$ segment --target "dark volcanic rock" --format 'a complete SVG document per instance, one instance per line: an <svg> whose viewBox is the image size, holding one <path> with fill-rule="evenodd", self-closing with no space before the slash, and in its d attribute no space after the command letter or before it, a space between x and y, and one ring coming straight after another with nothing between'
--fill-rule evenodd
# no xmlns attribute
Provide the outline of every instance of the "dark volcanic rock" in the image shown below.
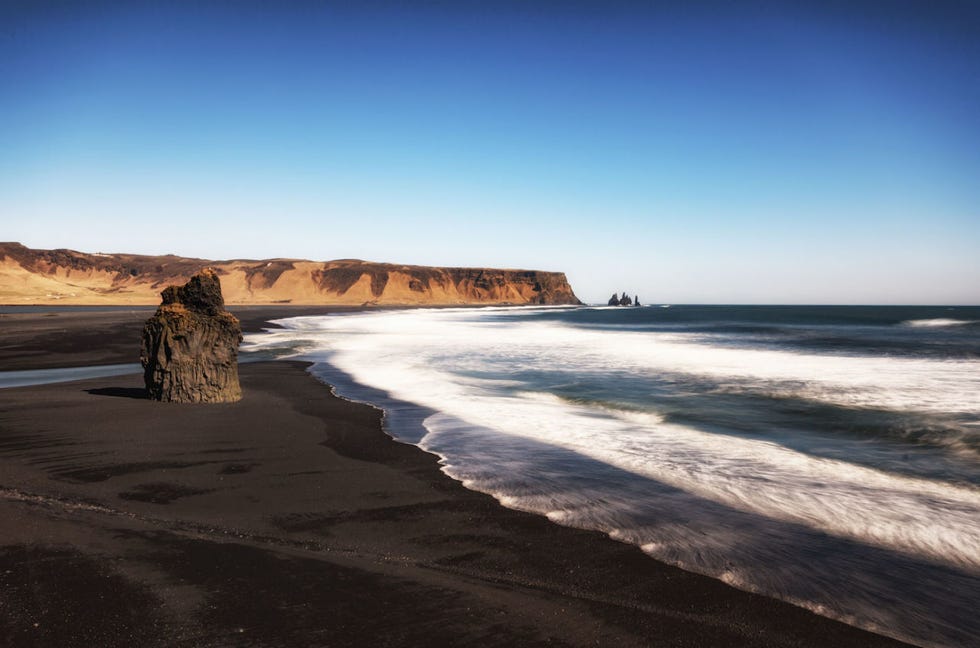
<svg viewBox="0 0 980 648"><path fill-rule="evenodd" d="M233 402L241 398L237 364L238 346L242 339L239 320L225 309L218 276L214 269L205 268L182 287L169 286L161 293L162 303L145 325L142 333L141 356L146 388L150 399L175 402Z"/></svg>
<svg viewBox="0 0 980 648"><path fill-rule="evenodd" d="M640 306L639 298L636 295L635 301L624 291L620 297L618 293L614 293L608 301L608 306L632 306L630 305Z"/></svg>

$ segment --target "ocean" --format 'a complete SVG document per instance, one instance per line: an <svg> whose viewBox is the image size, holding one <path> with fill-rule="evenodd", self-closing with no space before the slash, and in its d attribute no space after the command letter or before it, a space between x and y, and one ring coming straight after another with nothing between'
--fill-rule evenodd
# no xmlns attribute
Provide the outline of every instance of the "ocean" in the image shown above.
<svg viewBox="0 0 980 648"><path fill-rule="evenodd" d="M445 473L473 489L494 495L503 505L544 515L559 524L598 530L641 548L652 557L874 631L925 646L980 646L980 321L980 307L666 306L634 307L551 307L396 310L278 320L282 329L246 336L245 358L297 357L315 362L311 371L346 397L383 407L388 434L440 456Z"/></svg>

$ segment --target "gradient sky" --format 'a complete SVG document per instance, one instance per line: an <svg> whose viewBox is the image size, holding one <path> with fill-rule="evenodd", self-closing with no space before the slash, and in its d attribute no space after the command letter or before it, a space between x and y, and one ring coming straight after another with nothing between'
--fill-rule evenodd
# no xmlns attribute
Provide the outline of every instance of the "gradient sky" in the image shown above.
<svg viewBox="0 0 980 648"><path fill-rule="evenodd" d="M0 0L0 238L36 247L226 258L356 258L414 264L519 267L565 271L581 299L597 302L624 288L654 303L919 303L980 304L980 2L706 2L650 3L581 2L253 3L175 2L13 2Z"/></svg>

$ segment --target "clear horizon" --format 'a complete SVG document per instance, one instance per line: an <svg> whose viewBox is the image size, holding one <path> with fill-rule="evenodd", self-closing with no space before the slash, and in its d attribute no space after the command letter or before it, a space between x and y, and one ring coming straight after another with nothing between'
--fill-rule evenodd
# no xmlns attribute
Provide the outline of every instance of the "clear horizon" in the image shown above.
<svg viewBox="0 0 980 648"><path fill-rule="evenodd" d="M650 4L618 3L365 3L356 6L246 3L5 3L0 10L0 238L36 248L223 258L355 258L399 264L527 268L565 272L583 302L602 302L624 289L647 303L980 305L980 5L949 1L924 5L915 2L721 3Z"/></svg>

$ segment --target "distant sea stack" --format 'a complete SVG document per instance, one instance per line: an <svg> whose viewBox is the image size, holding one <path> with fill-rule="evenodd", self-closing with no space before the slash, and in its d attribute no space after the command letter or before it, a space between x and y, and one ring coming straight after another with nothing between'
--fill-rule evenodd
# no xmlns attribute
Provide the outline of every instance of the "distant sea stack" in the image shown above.
<svg viewBox="0 0 980 648"><path fill-rule="evenodd" d="M635 299L631 299L627 293L624 291L621 298L618 293L614 293L608 301L606 305L613 306L640 306L639 296L635 296Z"/></svg>
<svg viewBox="0 0 980 648"><path fill-rule="evenodd" d="M144 369L144 380L149 397L155 400L173 402L204 402L213 403L238 401L241 397L237 363L238 347L242 339L241 327L237 318L225 309L218 274L214 269L206 268L180 287L170 285L161 293L162 302L153 317L147 320L142 333L141 362Z"/></svg>
<svg viewBox="0 0 980 648"><path fill-rule="evenodd" d="M203 268L211 267L220 278L225 300L229 304L356 305L536 305L581 304L563 273L512 269L428 267L346 260L320 262L295 259L282 259L213 261L186 257L121 254L89 254L66 249L50 250L30 249L18 243L0 243L0 304L150 305L158 303L158 292L168 284L183 284Z"/></svg>

